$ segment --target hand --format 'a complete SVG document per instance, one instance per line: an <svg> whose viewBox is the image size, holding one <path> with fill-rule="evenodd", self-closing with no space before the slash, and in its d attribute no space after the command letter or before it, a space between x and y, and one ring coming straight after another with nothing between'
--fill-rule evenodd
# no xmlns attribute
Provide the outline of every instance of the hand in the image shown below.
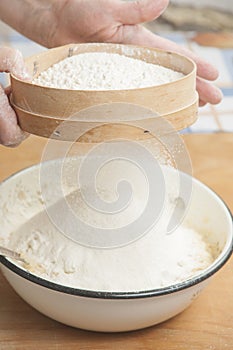
<svg viewBox="0 0 233 350"><path fill-rule="evenodd" d="M14 111L9 102L8 95L10 92L9 88L5 90L0 84L0 144L8 146L15 146L17 145L26 138L26 134L22 131L18 125L17 121L17 117ZM12 73L16 76L21 79L30 79L24 65L22 54L17 50L10 48L0 48L0 72L8 72Z"/></svg>
<svg viewBox="0 0 233 350"><path fill-rule="evenodd" d="M49 29L47 46L52 47L77 42L81 43L88 42L108 42L140 45L159 48L180 53L189 57L195 61L197 65L197 90L199 94L200 106L209 103L216 104L220 102L222 98L222 94L220 90L212 84L207 81L215 80L218 76L218 71L210 64L187 49L159 36L154 34L141 25L139 23L150 21L160 16L168 4L169 0L142 0L127 2L120 0L64 0L60 1L55 1L52 8L54 18L53 25L48 24Z"/></svg>

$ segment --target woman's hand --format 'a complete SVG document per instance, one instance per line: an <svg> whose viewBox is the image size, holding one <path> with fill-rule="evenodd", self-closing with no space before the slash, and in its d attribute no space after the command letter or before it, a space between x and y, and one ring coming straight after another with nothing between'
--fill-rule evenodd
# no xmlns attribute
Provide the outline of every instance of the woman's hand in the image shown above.
<svg viewBox="0 0 233 350"><path fill-rule="evenodd" d="M9 89L4 89L0 84L0 144L7 146L16 146L25 139L26 135L19 127L17 121L17 117L13 109L10 104L8 99ZM26 70L23 59L22 54L17 50L10 48L0 47L0 72L8 72L12 73L19 78L26 80L30 78Z"/></svg>

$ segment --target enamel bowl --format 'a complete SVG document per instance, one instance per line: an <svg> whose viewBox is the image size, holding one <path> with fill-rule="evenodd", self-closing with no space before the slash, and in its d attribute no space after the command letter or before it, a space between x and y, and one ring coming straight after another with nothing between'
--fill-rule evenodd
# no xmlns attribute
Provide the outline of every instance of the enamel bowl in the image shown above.
<svg viewBox="0 0 233 350"><path fill-rule="evenodd" d="M164 321L178 314L188 307L199 294L218 270L224 265L231 255L233 242L232 221L231 214L222 200L210 189L199 181L184 174L180 174L184 181L192 179L192 195L186 218L191 221L196 229L206 232L206 238L210 244L214 244L217 249L215 261L207 268L193 277L181 283L155 290L144 290L137 292L106 292L86 290L68 287L45 280L24 269L11 260L0 256L0 267L7 280L14 289L26 302L45 315L64 324L83 329L104 332L116 332L136 330L154 325ZM35 214L33 207L43 209L43 204L40 198L40 189L39 180L40 164L20 171L3 182L0 187L0 221L4 223L1 227L1 236L13 231L30 219L20 206L22 199L28 198L28 204L31 208L30 215ZM47 162L45 166L49 168L53 175L56 162ZM51 184L51 178L47 177L48 188Z"/></svg>

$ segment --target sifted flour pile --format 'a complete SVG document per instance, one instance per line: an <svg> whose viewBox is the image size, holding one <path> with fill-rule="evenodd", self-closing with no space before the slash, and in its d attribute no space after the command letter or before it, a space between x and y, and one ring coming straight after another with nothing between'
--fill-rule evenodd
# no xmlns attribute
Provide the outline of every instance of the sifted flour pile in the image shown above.
<svg viewBox="0 0 233 350"><path fill-rule="evenodd" d="M82 90L116 90L141 88L164 84L183 78L183 74L161 66L149 63L136 59L117 54L99 52L79 54L65 59L54 65L41 73L38 77L33 80L34 84L50 87L63 89Z"/></svg>
<svg viewBox="0 0 233 350"><path fill-rule="evenodd" d="M94 249L81 246L62 236L55 228L43 223L43 228L23 233L19 236L11 237L10 247L23 254L31 264L33 273L56 283L81 289L105 291L132 291L149 290L169 286L183 281L193 276L208 267L214 259L207 244L199 233L189 227L181 226L172 235L156 234L153 230L141 239L127 246L115 249L105 250Z"/></svg>
<svg viewBox="0 0 233 350"><path fill-rule="evenodd" d="M125 246L112 249L100 249L83 246L72 241L60 233L45 213L32 221L28 221L15 232L11 233L4 244L8 247L21 253L31 265L30 269L33 273L56 283L81 289L105 291L130 291L149 290L169 286L188 279L209 266L215 259L212 248L200 233L183 223L171 234L166 233L167 224L173 201L171 197L177 196L172 187L168 192L164 211L156 227L151 228L149 232L137 240ZM146 200L143 187L141 186L127 209L121 213L112 216L104 213L98 212L84 204L80 191L76 191L74 195L67 196L67 200L71 208L82 221L101 228L123 226L140 214ZM23 210L25 204L25 215L28 215L33 205L30 206L31 194L28 193L28 203L20 201L21 214ZM106 200L115 200L115 194L106 188L100 195ZM66 221L65 212L60 212L62 219ZM2 223L4 231L5 221L3 217ZM136 186L138 181L134 180Z"/></svg>

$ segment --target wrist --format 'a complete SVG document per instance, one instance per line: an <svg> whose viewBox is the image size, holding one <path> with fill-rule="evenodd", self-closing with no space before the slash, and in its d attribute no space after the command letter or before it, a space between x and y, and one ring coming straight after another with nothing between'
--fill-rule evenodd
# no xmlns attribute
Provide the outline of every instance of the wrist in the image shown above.
<svg viewBox="0 0 233 350"><path fill-rule="evenodd" d="M62 15L64 15L64 13L66 6L72 1L70 0L64 0L56 1L56 0L51 4L50 19L49 18L50 22L51 23L49 32L48 30L47 33L47 47L50 48L56 47L66 43L65 41L63 44L63 39L62 39L65 34L64 32L65 30L62 25L63 23ZM61 30L60 28L62 28L62 32Z"/></svg>
<svg viewBox="0 0 233 350"><path fill-rule="evenodd" d="M54 42L59 22L58 23L56 12L57 12L57 8L61 6L66 0L55 1L57 0L38 1L34 9L34 12L30 15L31 19L28 23L28 28L31 32L24 34L28 37L38 43L46 47L51 48L55 46Z"/></svg>
<svg viewBox="0 0 233 350"><path fill-rule="evenodd" d="M56 37L56 30L59 24L59 18L58 14L61 13L62 9L68 1L66 0L13 0L9 1L0 1L0 19L22 34L42 45L47 47L51 47L55 46L54 38Z"/></svg>

